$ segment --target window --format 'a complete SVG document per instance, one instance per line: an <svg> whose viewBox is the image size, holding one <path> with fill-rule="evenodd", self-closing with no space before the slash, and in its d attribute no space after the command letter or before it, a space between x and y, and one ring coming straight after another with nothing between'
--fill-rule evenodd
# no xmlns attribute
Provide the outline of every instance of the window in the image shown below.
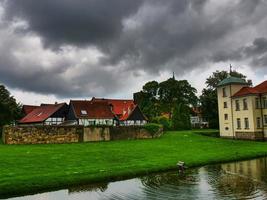
<svg viewBox="0 0 267 200"><path fill-rule="evenodd" d="M87 111L85 110L81 110L81 114L83 115L87 115Z"/></svg>
<svg viewBox="0 0 267 200"><path fill-rule="evenodd" d="M224 114L224 119L227 120L228 120L228 114Z"/></svg>
<svg viewBox="0 0 267 200"><path fill-rule="evenodd" d="M227 97L226 90L226 88L223 88L223 97Z"/></svg>
<svg viewBox="0 0 267 200"><path fill-rule="evenodd" d="M267 124L267 115L264 115L264 123Z"/></svg>
<svg viewBox="0 0 267 200"><path fill-rule="evenodd" d="M265 108L266 110L267 106L267 98L265 97L263 97L263 108Z"/></svg>
<svg viewBox="0 0 267 200"><path fill-rule="evenodd" d="M240 109L240 107L239 100L237 100L235 101L236 107L236 111L239 111Z"/></svg>
<svg viewBox="0 0 267 200"><path fill-rule="evenodd" d="M261 126L261 118L259 117L258 116L256 122L257 120L257 128L260 128Z"/></svg>
<svg viewBox="0 0 267 200"><path fill-rule="evenodd" d="M227 108L227 102L224 102L224 108Z"/></svg>
<svg viewBox="0 0 267 200"><path fill-rule="evenodd" d="M256 109L257 109L261 108L260 104L260 100L261 99L257 98L255 100L256 105Z"/></svg>
<svg viewBox="0 0 267 200"><path fill-rule="evenodd" d="M244 119L245 129L249 129L249 122L248 118L246 118Z"/></svg>
<svg viewBox="0 0 267 200"><path fill-rule="evenodd" d="M241 129L241 122L240 118L237 118L237 129Z"/></svg>
<svg viewBox="0 0 267 200"><path fill-rule="evenodd" d="M247 99L243 99L243 108L244 110L248 110L248 108Z"/></svg>

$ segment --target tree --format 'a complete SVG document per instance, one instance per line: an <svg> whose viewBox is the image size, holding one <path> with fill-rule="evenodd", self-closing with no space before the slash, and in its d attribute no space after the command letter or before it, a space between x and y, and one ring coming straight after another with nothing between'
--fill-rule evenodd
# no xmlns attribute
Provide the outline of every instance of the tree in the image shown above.
<svg viewBox="0 0 267 200"><path fill-rule="evenodd" d="M4 125L9 124L13 121L19 119L21 116L21 108L22 108L21 104L17 103L14 97L9 95L11 94L9 92L3 85L0 85L0 128Z"/></svg>
<svg viewBox="0 0 267 200"><path fill-rule="evenodd" d="M197 98L195 94L197 92L195 88L194 88L189 84L187 80L176 80L173 78L167 79L169 80L164 81L159 84L159 99L161 106L161 110L164 112L170 113L170 117L171 119L174 108L176 104L181 103L185 105L195 105L197 101Z"/></svg>
<svg viewBox="0 0 267 200"><path fill-rule="evenodd" d="M200 97L201 109L203 114L208 120L210 128L219 128L218 106L217 93L217 92L216 88L219 82L226 78L229 74L227 71L217 71L212 73L212 75L208 77L205 83L206 83L206 88L203 89ZM241 78L245 80L246 80L246 76L236 71L229 72L231 76ZM248 80L248 82L251 86L251 80Z"/></svg>
<svg viewBox="0 0 267 200"><path fill-rule="evenodd" d="M176 105L175 105L173 113L172 122L173 128L176 130L186 130L191 129L190 116L190 108L186 105L182 104L184 103L180 103Z"/></svg>
<svg viewBox="0 0 267 200"><path fill-rule="evenodd" d="M143 86L142 91L135 93L134 94L134 99L135 101L139 106L145 115L150 119L151 119L159 115L160 111L159 110L159 103L157 98L158 92L158 82L154 81L150 81L152 82L148 82Z"/></svg>
<svg viewBox="0 0 267 200"><path fill-rule="evenodd" d="M171 119L174 108L176 104L181 103L184 105L195 105L197 101L196 93L196 89L189 84L187 80L177 80L173 77L168 79L165 81L159 83L155 81L147 82L143 87L142 91L138 92L134 94L134 98L146 116L150 119L160 116L164 113L168 113L170 119Z"/></svg>

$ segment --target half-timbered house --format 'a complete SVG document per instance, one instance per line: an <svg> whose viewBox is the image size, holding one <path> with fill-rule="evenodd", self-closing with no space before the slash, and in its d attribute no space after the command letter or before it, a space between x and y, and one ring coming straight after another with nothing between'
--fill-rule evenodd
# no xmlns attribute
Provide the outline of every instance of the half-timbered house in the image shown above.
<svg viewBox="0 0 267 200"><path fill-rule="evenodd" d="M25 124L26 125L58 125L64 122L66 116L68 111L68 105L65 103L56 104L58 103L54 104L41 104L41 106L38 106L34 108L32 106L32 110L24 117L18 122L21 125Z"/></svg>

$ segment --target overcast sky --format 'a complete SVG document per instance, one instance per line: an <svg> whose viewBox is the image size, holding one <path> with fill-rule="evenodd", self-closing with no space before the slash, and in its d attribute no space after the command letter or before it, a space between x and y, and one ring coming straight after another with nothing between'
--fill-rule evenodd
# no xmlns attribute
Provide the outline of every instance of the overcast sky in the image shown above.
<svg viewBox="0 0 267 200"><path fill-rule="evenodd" d="M38 104L42 102L65 101L72 99L87 99L95 96L100 97L131 98L133 92L139 91L145 82L153 80L161 81L171 77L174 70L177 79L187 79L200 93L205 85L205 79L215 70L228 70L230 62L235 69L243 73L256 84L267 79L267 0L138 0L47 0L43 1L31 0L0 0L0 83L5 84L18 101L27 104Z"/></svg>

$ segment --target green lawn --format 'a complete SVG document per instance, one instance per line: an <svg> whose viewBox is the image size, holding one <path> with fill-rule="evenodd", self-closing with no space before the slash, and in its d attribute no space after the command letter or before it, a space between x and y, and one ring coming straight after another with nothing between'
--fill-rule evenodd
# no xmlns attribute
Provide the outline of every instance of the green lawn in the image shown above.
<svg viewBox="0 0 267 200"><path fill-rule="evenodd" d="M179 132L168 132L160 138L156 139L136 140L103 142L91 143L67 144L45 145L0 145L0 196L31 193L32 192L64 188L72 185L98 181L119 179L122 177L131 177L137 175L176 168L177 161L181 160L186 162L187 166L191 167L214 163L245 159L267 155L267 143L262 142L244 141L236 141L204 136L197 134L192 131L181 131Z"/></svg>

